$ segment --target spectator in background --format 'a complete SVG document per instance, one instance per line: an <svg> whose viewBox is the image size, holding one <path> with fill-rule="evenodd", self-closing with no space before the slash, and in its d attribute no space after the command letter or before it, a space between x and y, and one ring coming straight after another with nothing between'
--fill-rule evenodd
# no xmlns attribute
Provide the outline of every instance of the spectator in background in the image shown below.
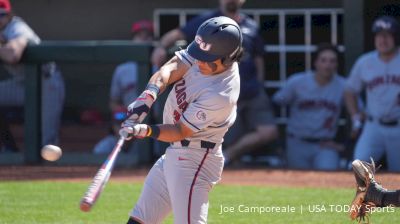
<svg viewBox="0 0 400 224"><path fill-rule="evenodd" d="M9 0L0 0L0 59L6 64L5 68L12 77L6 80L0 82L0 106L20 106L24 105L24 99L25 93L24 89L25 85L24 80L26 76L23 65L17 64L20 60L25 49L29 45L35 45L39 44L41 40L29 26L19 17L12 12L11 6ZM54 62L50 62L42 65L41 69L42 81L42 144L58 144L60 121L64 102L65 92L64 83L61 74L59 70Z"/></svg>
<svg viewBox="0 0 400 224"><path fill-rule="evenodd" d="M394 17L384 16L375 20L372 27L372 31L374 35L375 50L361 56L356 62L352 69L347 82L345 96L348 111L352 118L353 122L353 135L358 135L363 120L367 120L360 136L357 142L354 153L354 159L358 159L364 161L368 161L371 157L376 161L380 160L386 153L388 170L400 172L400 64L400 56L398 47L400 35L400 27L398 22ZM362 113L357 103L357 96L365 89L366 91L367 110L366 114Z"/></svg>
<svg viewBox="0 0 400 224"><path fill-rule="evenodd" d="M239 11L245 1L243 0L219 0L219 9L199 15L191 20L183 27L177 28L166 33L160 40L159 44L154 50L152 56L152 63L159 67L166 59L167 52L166 49L172 46L178 40L184 39L188 42L195 38L196 31L200 24L210 18L220 16L226 16L236 21L242 29L244 53L239 65L241 84L241 89L238 104L238 116L234 125L230 129L225 137L225 142L227 147L224 152L225 159L228 163L239 158L243 154L275 139L278 137L278 130L274 123L274 119L268 98L263 90L264 70L264 61L263 57L264 49L264 45L259 32L258 26L254 20Z"/></svg>
<svg viewBox="0 0 400 224"><path fill-rule="evenodd" d="M290 106L290 115L287 126L286 148L288 164L289 168L306 169L333 170L338 169L339 161L339 151L344 150L344 147L334 142L334 138L336 134L338 121L343 103L343 97L345 81L342 77L337 74L338 58L338 52L335 46L327 44L323 44L318 47L313 64L315 70L292 75L287 82L288 83L273 96L273 101L282 106Z"/></svg>
<svg viewBox="0 0 400 224"><path fill-rule="evenodd" d="M127 62L119 65L115 70L112 78L110 98L110 105L111 111L117 110L121 107L127 107L133 100L137 98L137 91L136 87L138 79L138 66L137 62L131 61ZM131 30L132 36L132 41L135 43L150 43L153 39L153 25L151 21L144 20L133 23Z"/></svg>
<svg viewBox="0 0 400 224"><path fill-rule="evenodd" d="M114 72L112 79L110 95L110 108L112 112L112 123L110 129L110 134L100 141L93 150L95 154L110 153L117 142L119 137L118 133L121 123L126 119L126 109L129 104L137 98L137 85L139 73L138 68L138 63L133 61L129 61L117 66ZM132 34L132 41L135 43L150 43L153 39L153 25L151 21L143 20L132 24L131 32ZM129 146L123 148L128 148L127 152L133 148L133 144L128 144Z"/></svg>

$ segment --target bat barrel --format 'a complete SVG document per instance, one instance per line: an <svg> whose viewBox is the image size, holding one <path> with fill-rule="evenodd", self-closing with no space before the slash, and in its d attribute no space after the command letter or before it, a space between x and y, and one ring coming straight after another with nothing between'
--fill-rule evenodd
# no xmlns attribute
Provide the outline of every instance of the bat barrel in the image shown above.
<svg viewBox="0 0 400 224"><path fill-rule="evenodd" d="M94 178L88 189L82 199L80 203L80 210L84 212L89 212L104 188L110 176L117 157L119 153L124 142L124 138L121 137L108 158L103 164L102 166L97 173Z"/></svg>

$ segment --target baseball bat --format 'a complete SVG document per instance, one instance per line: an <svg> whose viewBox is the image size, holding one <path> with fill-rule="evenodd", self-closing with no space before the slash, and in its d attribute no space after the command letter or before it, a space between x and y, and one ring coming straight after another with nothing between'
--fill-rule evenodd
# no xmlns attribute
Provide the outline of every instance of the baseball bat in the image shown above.
<svg viewBox="0 0 400 224"><path fill-rule="evenodd" d="M119 153L120 152L125 140L123 137L120 137L117 143L107 159L102 165L96 174L88 188L88 189L82 198L80 202L80 210L84 212L89 212L94 204L95 204L102 191L107 183L112 171Z"/></svg>

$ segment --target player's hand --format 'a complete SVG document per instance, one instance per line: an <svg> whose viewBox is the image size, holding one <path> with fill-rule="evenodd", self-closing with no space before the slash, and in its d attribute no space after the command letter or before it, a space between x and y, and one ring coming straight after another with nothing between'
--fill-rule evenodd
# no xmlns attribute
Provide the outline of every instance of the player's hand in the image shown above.
<svg viewBox="0 0 400 224"><path fill-rule="evenodd" d="M124 121L121 126L122 127L119 132L120 136L124 138L125 140L129 140L133 138L134 137L140 139L148 136L149 128L149 126L145 124L138 124L133 121L129 119L125 121Z"/></svg>
<svg viewBox="0 0 400 224"><path fill-rule="evenodd" d="M145 90L135 101L128 106L127 110L128 120L130 120L135 123L139 123L143 122L143 121L149 112L151 107L155 100L154 95L151 91L147 90Z"/></svg>
<svg viewBox="0 0 400 224"><path fill-rule="evenodd" d="M160 68L166 60L167 58L167 50L164 48L160 46L157 46L153 51L151 56L151 60L152 64Z"/></svg>

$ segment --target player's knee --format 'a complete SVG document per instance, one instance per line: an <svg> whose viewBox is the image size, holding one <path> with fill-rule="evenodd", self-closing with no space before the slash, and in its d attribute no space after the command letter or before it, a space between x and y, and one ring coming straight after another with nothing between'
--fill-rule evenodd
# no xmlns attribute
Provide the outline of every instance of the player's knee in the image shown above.
<svg viewBox="0 0 400 224"><path fill-rule="evenodd" d="M128 224L143 224L139 222L131 217L130 217L127 223Z"/></svg>

